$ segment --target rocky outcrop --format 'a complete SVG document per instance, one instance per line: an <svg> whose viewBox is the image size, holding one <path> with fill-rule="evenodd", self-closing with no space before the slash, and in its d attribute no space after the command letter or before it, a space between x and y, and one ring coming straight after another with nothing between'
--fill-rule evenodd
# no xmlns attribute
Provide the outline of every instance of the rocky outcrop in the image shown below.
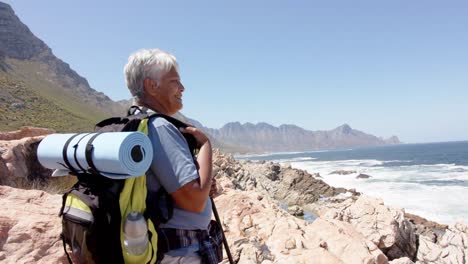
<svg viewBox="0 0 468 264"><path fill-rule="evenodd" d="M293 217L285 212L270 198L266 196L262 200L257 200L261 194L254 191L244 192L233 190L229 190L216 198L216 203L221 212L221 217L234 259L240 263L381 263L387 263L387 259L381 251L349 224L344 222L333 220L318 219L311 224L307 224L302 220Z"/></svg>
<svg viewBox="0 0 468 264"><path fill-rule="evenodd" d="M16 140L21 139L27 137L33 137L46 135L50 134L55 133L55 131L51 129L43 128L32 127L24 126L26 127L21 127L19 130L7 132L0 132L0 141L11 140Z"/></svg>
<svg viewBox="0 0 468 264"><path fill-rule="evenodd" d="M367 179L372 177L372 176L365 174L361 174L363 173L359 174L357 177L356 175L356 179Z"/></svg>
<svg viewBox="0 0 468 264"><path fill-rule="evenodd" d="M284 202L302 206L306 210L316 213L320 217L308 226L318 226L317 231L334 230L338 229L339 233L352 234L354 244L365 244L369 252L374 257L356 260L348 256L333 254L333 258L327 259L325 263L380 263L437 263L467 263L459 261L467 256L466 251L466 226L460 225L447 231L445 226L419 218L406 216L403 209L386 206L381 199L361 195L353 190L341 190L321 188L321 181L316 179L313 175L269 162L235 161L232 156L215 153L215 172L217 176L224 179L221 183L225 191L231 188L239 190L249 190L248 193L261 192L257 197L258 201L274 198ZM323 240L318 244L323 248L329 248L334 232L323 236ZM271 247L267 244L262 244L255 249L254 245L248 246L252 255L259 256L263 254L261 250L265 246ZM276 256L274 263L296 263L291 260L301 264L302 259L289 259L285 260L280 256ZM290 241L284 244L284 248L292 247L299 243ZM335 244L336 248L347 249L352 246ZM262 263L259 259L250 256L249 261L259 261L254 263ZM315 194L306 193L308 188L314 189ZM315 184L304 184L303 178L309 178L305 182L310 182ZM312 263L322 263L320 257ZM277 258L288 262L277 262ZM347 241L342 236L339 241ZM252 223L253 230L258 227ZM315 253L307 252L311 256ZM314 234L317 238L322 236ZM244 243L250 243L246 239ZM313 247L303 247L309 249Z"/></svg>
<svg viewBox="0 0 468 264"><path fill-rule="evenodd" d="M331 209L322 216L327 219L335 219L349 223L359 232L375 244L378 248L384 252L390 260L402 257L407 257L414 260L417 251L416 236L413 229L413 225L404 217L404 210L385 206L382 200L372 197L362 195L355 201L348 199L346 203L342 203L342 207L337 209Z"/></svg>
<svg viewBox="0 0 468 264"><path fill-rule="evenodd" d="M5 186L0 186L0 203L2 206L0 213L0 262L5 264L10 263L67 263L60 237L61 227L61 219L57 216L61 203L61 195L51 195L45 192L36 190L25 190L17 189Z"/></svg>
<svg viewBox="0 0 468 264"><path fill-rule="evenodd" d="M27 188L36 185L45 185L50 178L52 171L43 167L37 160L37 147L44 136L34 136L35 135L45 134L53 132L49 130L29 128L27 128L10 133L4 133L0 134L0 138L17 138L26 135L32 136L11 140L0 140L0 185L5 185L14 187Z"/></svg>
<svg viewBox="0 0 468 264"><path fill-rule="evenodd" d="M347 191L342 188L335 188L330 186L321 180L314 177L305 171L281 166L272 162L262 162L240 161L235 160L232 155L216 152L214 155L214 167L213 171L216 177L226 177L230 179L235 187L241 190L251 190L256 189L269 195L289 205L301 205L315 202L322 197L330 197Z"/></svg>
<svg viewBox="0 0 468 264"><path fill-rule="evenodd" d="M433 242L430 237L422 236L419 237L419 246L417 254L418 263L443 263L466 264L468 259L468 226L457 224L456 225L449 227L438 242Z"/></svg>
<svg viewBox="0 0 468 264"><path fill-rule="evenodd" d="M435 243L440 240L443 235L448 228L448 225L445 225L430 221L420 216L408 213L405 213L405 218L407 219L413 224L415 232L417 235L421 235L426 237L430 239L432 241L431 242Z"/></svg>

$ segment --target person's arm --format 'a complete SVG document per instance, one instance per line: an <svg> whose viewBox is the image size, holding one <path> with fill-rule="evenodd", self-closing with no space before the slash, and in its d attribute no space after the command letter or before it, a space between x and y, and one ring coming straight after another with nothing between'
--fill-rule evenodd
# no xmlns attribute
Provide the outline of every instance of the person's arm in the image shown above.
<svg viewBox="0 0 468 264"><path fill-rule="evenodd" d="M209 139L198 129L194 127L188 127L185 129L181 129L181 133L190 133L195 137L200 148L197 158L199 166L199 178L191 181L181 187L171 194L172 197L178 206L186 210L198 213L204 210L211 186L212 180L212 148Z"/></svg>

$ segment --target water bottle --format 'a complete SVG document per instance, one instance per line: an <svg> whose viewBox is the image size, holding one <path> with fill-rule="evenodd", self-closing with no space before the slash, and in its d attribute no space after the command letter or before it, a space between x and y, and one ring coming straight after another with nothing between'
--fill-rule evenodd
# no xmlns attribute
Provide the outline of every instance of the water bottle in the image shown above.
<svg viewBox="0 0 468 264"><path fill-rule="evenodd" d="M149 242L148 237L148 229L146 221L142 214L138 212L132 212L127 215L124 226L124 244L125 248L129 254L134 255L140 255L144 253L146 249Z"/></svg>

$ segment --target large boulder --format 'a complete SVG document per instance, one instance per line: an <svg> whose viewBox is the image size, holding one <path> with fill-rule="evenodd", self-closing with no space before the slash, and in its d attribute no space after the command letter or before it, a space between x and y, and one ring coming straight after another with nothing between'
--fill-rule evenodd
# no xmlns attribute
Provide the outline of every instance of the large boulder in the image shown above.
<svg viewBox="0 0 468 264"><path fill-rule="evenodd" d="M291 168L284 168L281 172L280 176L281 182L275 186L274 197L287 203L301 205L314 202L323 197L329 197L346 191L347 190L331 187L322 180L314 178L312 175L305 171Z"/></svg>
<svg viewBox="0 0 468 264"><path fill-rule="evenodd" d="M341 207L330 210L323 216L328 219L334 219L350 223L353 227L376 245L380 249L385 253L390 260L405 257L411 259L415 259L417 250L416 237L413 226L404 216L404 210L383 205L383 200L368 196L362 195L355 202L343 203Z"/></svg>
<svg viewBox="0 0 468 264"><path fill-rule="evenodd" d="M327 249L331 253L336 256L345 263L357 263L376 264L387 263L388 261L384 253L373 243L359 232L353 226L348 223L335 220L319 218L312 223L311 228L315 233L312 233L313 237L306 237L309 239L309 243L315 241L320 242L320 246Z"/></svg>
<svg viewBox="0 0 468 264"><path fill-rule="evenodd" d="M3 263L68 263L64 252L62 242L60 238L61 226L60 218L57 216L61 206L62 200L60 195L52 195L42 191L17 189L5 186L0 186L0 203L2 206L0 214L0 262Z"/></svg>
<svg viewBox="0 0 468 264"><path fill-rule="evenodd" d="M33 137L27 137L14 140L0 141L0 185L6 185L20 188L25 187L29 188L34 185L44 185L48 180L53 171L43 167L37 160L37 147L44 136L35 136Z"/></svg>
<svg viewBox="0 0 468 264"><path fill-rule="evenodd" d="M468 257L468 226L459 223L452 226L450 226L439 240L435 244L430 237L424 236L419 236L419 247L417 255L418 263L455 264L463 264L467 263Z"/></svg>
<svg viewBox="0 0 468 264"><path fill-rule="evenodd" d="M405 218L406 218L414 225L415 233L419 236L425 236L430 239L433 243L435 243L439 240L440 240L443 235L448 228L448 225L440 224L436 222L428 220L420 216L408 213L405 213Z"/></svg>
<svg viewBox="0 0 468 264"><path fill-rule="evenodd" d="M289 206L288 211L289 213L294 216L303 216L304 214L304 212L302 208L298 206L295 205L290 207Z"/></svg>

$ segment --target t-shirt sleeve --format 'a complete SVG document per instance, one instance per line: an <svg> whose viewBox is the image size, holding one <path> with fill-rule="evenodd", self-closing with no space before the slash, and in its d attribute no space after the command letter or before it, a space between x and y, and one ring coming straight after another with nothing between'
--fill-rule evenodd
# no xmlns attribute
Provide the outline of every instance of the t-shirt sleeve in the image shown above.
<svg viewBox="0 0 468 264"><path fill-rule="evenodd" d="M185 139L176 127L163 118L156 118L149 121L149 136L153 146L153 159L151 165L151 169L154 175L167 192L172 193L189 182L200 177L199 176L187 143Z"/></svg>

